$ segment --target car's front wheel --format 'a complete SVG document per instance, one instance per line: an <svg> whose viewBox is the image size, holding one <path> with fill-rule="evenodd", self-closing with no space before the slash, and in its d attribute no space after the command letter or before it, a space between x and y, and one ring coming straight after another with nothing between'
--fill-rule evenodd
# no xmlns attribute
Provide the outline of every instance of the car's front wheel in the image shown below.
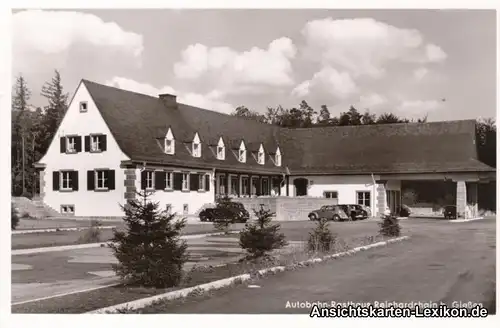
<svg viewBox="0 0 500 328"><path fill-rule="evenodd" d="M317 220L317 216L314 214L309 214L309 218L312 222L313 221Z"/></svg>
<svg viewBox="0 0 500 328"><path fill-rule="evenodd" d="M332 220L337 222L340 221L340 216L338 215L334 215L332 219L334 219Z"/></svg>

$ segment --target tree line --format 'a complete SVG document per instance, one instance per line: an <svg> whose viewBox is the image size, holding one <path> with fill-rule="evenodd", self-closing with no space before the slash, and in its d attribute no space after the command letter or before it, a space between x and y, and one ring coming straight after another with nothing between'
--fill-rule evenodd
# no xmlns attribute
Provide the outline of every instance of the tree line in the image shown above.
<svg viewBox="0 0 500 328"><path fill-rule="evenodd" d="M319 112L312 108L307 102L303 100L298 107L289 108L283 108L280 104L276 107L267 107L266 112L262 114L239 105L231 115L253 119L260 122L292 128L300 128L330 126L365 125L378 124L403 123L417 122L422 123L428 121L426 116L415 120L399 117L395 114L386 112L378 116L366 109L364 113L360 113L353 105L346 111L337 116L332 116L327 106L322 104Z"/></svg>
<svg viewBox="0 0 500 328"><path fill-rule="evenodd" d="M68 107L68 94L64 90L60 74L56 69L52 78L44 84L40 92L46 100L46 106L34 108L30 103L32 92L23 76L18 76L13 87L12 98L11 147L12 195L17 196L23 195L29 197L37 193L37 189L39 184L33 164L39 161L47 150ZM249 109L245 106L240 106L235 109L232 115L256 120L260 122L293 128L359 125L383 124L396 123L427 122L427 116L415 120L402 117L387 112L378 116L367 110L361 114L353 105L346 111L341 113L337 116L333 116L326 105L321 106L319 112L314 109L305 101L301 101L298 107L286 108L280 106L267 108L264 114ZM496 167L496 125L493 119L477 120L476 135L479 157L483 162Z"/></svg>
<svg viewBox="0 0 500 328"><path fill-rule="evenodd" d="M37 193L38 179L33 165L45 154L68 107L68 94L64 92L60 73L56 70L52 79L44 84L40 92L46 100L46 104L43 108L39 107L34 108L30 103L32 92L23 76L19 75L14 83L12 95L11 146L11 189L12 195L30 197Z"/></svg>

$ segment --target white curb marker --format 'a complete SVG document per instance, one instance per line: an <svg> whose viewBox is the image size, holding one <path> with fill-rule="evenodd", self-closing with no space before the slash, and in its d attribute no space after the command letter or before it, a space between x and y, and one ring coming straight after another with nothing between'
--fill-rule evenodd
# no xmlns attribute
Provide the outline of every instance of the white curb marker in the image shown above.
<svg viewBox="0 0 500 328"><path fill-rule="evenodd" d="M483 217L476 217L478 218L464 219L459 219L453 220L449 220L449 222L454 223L461 223L474 221L486 219Z"/></svg>
<svg viewBox="0 0 500 328"><path fill-rule="evenodd" d="M112 287L120 285L122 283L114 283L116 284L105 285L86 289L64 293L62 293L50 296L23 301L14 303L11 303L11 306L14 306L28 303L40 301L48 299L60 297L68 295L92 291L104 288Z"/></svg>
<svg viewBox="0 0 500 328"><path fill-rule="evenodd" d="M11 256L32 254L49 252L53 252L71 250L82 249L102 247L100 246L103 245L108 246L106 245L110 242L106 242L94 243L81 244L58 246L44 247L40 248L28 249L23 249L11 250ZM182 235L180 238L184 240L197 239L207 237L216 236L224 234L224 232L216 233L199 234L191 235ZM237 233L240 231L232 231L229 233Z"/></svg>
<svg viewBox="0 0 500 328"><path fill-rule="evenodd" d="M250 273L240 275L215 281L208 283L158 295L112 306L88 312L87 313L101 314L108 313L118 313L118 310L125 308L128 310L135 310L144 308L160 300L171 300L185 297L194 290L200 289L206 291L214 289L220 289L229 286L236 280L247 281L251 279ZM409 239L409 236L404 236L385 241L358 247L351 250L327 256L322 259L320 258L316 258L300 262L297 264L314 263L318 263L324 260L346 256L362 251ZM269 272L281 272L286 270L286 267L281 266L280 266L259 270L258 274L263 275Z"/></svg>
<svg viewBox="0 0 500 328"><path fill-rule="evenodd" d="M66 231L78 231L87 230L91 228L92 227L74 227L72 228L56 228L44 229L24 230L15 230L10 233L13 235L25 234L40 233L61 232ZM117 227L115 226L101 226L103 227L99 227L99 229L112 229Z"/></svg>

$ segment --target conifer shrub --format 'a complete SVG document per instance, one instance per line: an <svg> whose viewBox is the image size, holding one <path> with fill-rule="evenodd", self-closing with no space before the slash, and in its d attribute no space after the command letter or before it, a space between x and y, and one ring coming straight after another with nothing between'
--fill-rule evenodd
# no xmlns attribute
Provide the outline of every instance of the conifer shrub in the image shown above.
<svg viewBox="0 0 500 328"><path fill-rule="evenodd" d="M138 192L139 200L135 199L122 206L125 214L126 231L115 231L110 246L119 263L113 265L113 269L120 278L128 284L149 287L163 288L177 286L181 281L183 274L183 265L188 259L186 242L180 239L181 233L186 224L186 219L176 220L175 215L159 210L159 204L148 201L148 197L152 193Z"/></svg>
<svg viewBox="0 0 500 328"><path fill-rule="evenodd" d="M400 236L401 229L398 218L394 215L392 213L387 215L383 215L382 220L382 221L378 223L379 227L380 227L379 232L380 235L387 237L396 237Z"/></svg>
<svg viewBox="0 0 500 328"><path fill-rule="evenodd" d="M244 228L240 233L240 239L239 243L241 248L246 250L248 254L246 259L254 259L263 257L273 250L282 248L287 245L287 242L284 234L280 232L280 224L272 224L271 222L274 215L269 209L265 209L261 206L259 211L254 211L255 215L257 218L256 222L246 223Z"/></svg>
<svg viewBox="0 0 500 328"><path fill-rule="evenodd" d="M93 243L100 242L101 238L101 228L102 224L100 221L96 220L91 220L89 229L86 229L83 235L79 238L79 242L82 243Z"/></svg>
<svg viewBox="0 0 500 328"><path fill-rule="evenodd" d="M15 230L17 227L19 223L20 217L19 219L19 214L13 203L11 201L11 230Z"/></svg>
<svg viewBox="0 0 500 328"><path fill-rule="evenodd" d="M219 216L213 220L213 225L215 229L228 235L230 227L233 222L233 212L229 210L232 205L232 199L227 195L217 197L216 202L216 208L221 210L217 212Z"/></svg>
<svg viewBox="0 0 500 328"><path fill-rule="evenodd" d="M334 249L336 240L336 235L331 232L328 221L325 219L321 219L316 222L316 226L309 234L307 245L308 251L313 252L329 252Z"/></svg>

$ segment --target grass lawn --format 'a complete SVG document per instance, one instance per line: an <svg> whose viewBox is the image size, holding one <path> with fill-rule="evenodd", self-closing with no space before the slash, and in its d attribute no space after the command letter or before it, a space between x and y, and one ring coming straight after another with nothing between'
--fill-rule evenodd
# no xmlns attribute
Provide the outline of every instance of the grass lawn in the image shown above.
<svg viewBox="0 0 500 328"><path fill-rule="evenodd" d="M16 230L27 230L46 229L67 228L90 227L90 221L82 220L60 219L25 219L21 218L19 224L16 228ZM112 221L110 220L106 220L102 221L103 225L112 226L121 226L123 221L117 220Z"/></svg>
<svg viewBox="0 0 500 328"><path fill-rule="evenodd" d="M26 249L44 247L59 246L87 243L86 241L79 239L85 234L85 230L80 231L64 231L41 233L36 233L12 235L11 240L11 249ZM200 224L191 224L186 226L183 230L183 235L189 235L207 233L218 232L212 225ZM108 241L113 237L113 233L112 229L103 229L101 232L101 241L104 242ZM234 230L241 229L243 225L239 224L232 227ZM120 224L118 229L123 229L123 224Z"/></svg>
<svg viewBox="0 0 500 328"><path fill-rule="evenodd" d="M235 262L220 266L196 266L187 272L180 286L166 289L162 289L131 287L121 285L113 287L108 287L92 291L70 295L34 302L12 306L12 313L82 313L114 305L164 293L178 289L190 287L250 272L269 267L280 265L289 265L307 259L311 256L302 250L298 250L292 253L278 255L274 261L270 262ZM346 238L345 242L338 245L343 251L347 247L351 248L373 242L365 238Z"/></svg>

